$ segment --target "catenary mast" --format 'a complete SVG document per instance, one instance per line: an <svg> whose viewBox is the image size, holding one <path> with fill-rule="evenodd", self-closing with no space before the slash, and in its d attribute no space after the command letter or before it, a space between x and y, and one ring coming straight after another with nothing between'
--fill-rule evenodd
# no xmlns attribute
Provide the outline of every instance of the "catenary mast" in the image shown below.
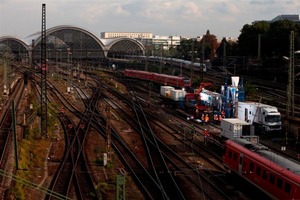
<svg viewBox="0 0 300 200"><path fill-rule="evenodd" d="M41 36L41 136L43 137L47 136L47 94L46 87L47 79L46 81L47 69L46 49L46 5L44 4L42 4L42 17Z"/></svg>

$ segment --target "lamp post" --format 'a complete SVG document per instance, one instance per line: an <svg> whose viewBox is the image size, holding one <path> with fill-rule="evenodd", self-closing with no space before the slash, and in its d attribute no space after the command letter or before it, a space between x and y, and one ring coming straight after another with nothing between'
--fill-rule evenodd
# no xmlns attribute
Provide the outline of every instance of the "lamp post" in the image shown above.
<svg viewBox="0 0 300 200"><path fill-rule="evenodd" d="M70 59L69 54L70 56L70 50L72 49L68 48L67 49L67 59L68 65L70 63Z"/></svg>
<svg viewBox="0 0 300 200"><path fill-rule="evenodd" d="M85 58L86 62L86 68L88 65L88 56L90 53L91 52L86 52L86 60Z"/></svg>
<svg viewBox="0 0 300 200"><path fill-rule="evenodd" d="M48 49L48 62L50 59L50 49Z"/></svg>
<svg viewBox="0 0 300 200"><path fill-rule="evenodd" d="M163 43L160 47L160 65L159 72L161 75L162 71L162 57L163 47Z"/></svg>
<svg viewBox="0 0 300 200"><path fill-rule="evenodd" d="M55 61L57 63L55 63L57 67L58 61L58 52L56 48L55 51Z"/></svg>
<svg viewBox="0 0 300 200"><path fill-rule="evenodd" d="M201 81L204 82L204 71L203 66L204 68L205 53L205 38L203 35L202 44L202 59L201 74Z"/></svg>
<svg viewBox="0 0 300 200"><path fill-rule="evenodd" d="M59 49L60 53L60 62L62 62L62 49Z"/></svg>

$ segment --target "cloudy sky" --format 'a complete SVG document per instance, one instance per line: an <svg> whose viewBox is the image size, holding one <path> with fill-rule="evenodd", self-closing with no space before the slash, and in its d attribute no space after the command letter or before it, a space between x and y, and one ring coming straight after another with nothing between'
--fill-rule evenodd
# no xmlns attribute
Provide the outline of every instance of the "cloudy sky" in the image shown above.
<svg viewBox="0 0 300 200"><path fill-rule="evenodd" d="M31 34L41 30L41 21L42 3L46 3L46 19L47 23L46 28L49 28L60 25L71 25L80 27L88 30L99 36L101 32L151 32L155 35L176 35L181 36L194 37L205 34L207 30L219 38L226 37L238 37L243 26L257 20L270 20L279 15L286 14L300 14L300 0L42 0L0 0L0 36L9 35L24 38Z"/></svg>

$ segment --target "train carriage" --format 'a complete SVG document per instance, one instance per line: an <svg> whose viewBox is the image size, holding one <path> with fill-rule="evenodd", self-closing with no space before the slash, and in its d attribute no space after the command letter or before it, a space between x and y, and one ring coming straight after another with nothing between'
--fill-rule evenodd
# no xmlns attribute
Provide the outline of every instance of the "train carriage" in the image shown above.
<svg viewBox="0 0 300 200"><path fill-rule="evenodd" d="M147 80L153 80L155 77L154 73L149 72L145 71L141 71L135 70L125 69L124 72L124 76L129 77L142 79Z"/></svg>
<svg viewBox="0 0 300 200"><path fill-rule="evenodd" d="M184 77L173 76L162 74L155 74L155 81L166 85L170 85L180 87L185 87L189 86L189 82L185 82L186 79L182 78ZM189 81L189 79L187 80Z"/></svg>
<svg viewBox="0 0 300 200"><path fill-rule="evenodd" d="M124 76L129 77L141 79L143 80L147 80L167 85L185 88L183 87L188 87L192 84L191 83L190 79L185 77L173 76L164 74L160 74L152 72L143 71L126 69L124 71Z"/></svg>
<svg viewBox="0 0 300 200"><path fill-rule="evenodd" d="M267 150L262 148L261 149L257 148L249 142L245 142L240 139L235 141L233 140L227 140L225 143L225 153L223 157L224 166L231 172L235 173L257 187L258 188L274 199L300 199L300 166L298 163L294 162Z"/></svg>

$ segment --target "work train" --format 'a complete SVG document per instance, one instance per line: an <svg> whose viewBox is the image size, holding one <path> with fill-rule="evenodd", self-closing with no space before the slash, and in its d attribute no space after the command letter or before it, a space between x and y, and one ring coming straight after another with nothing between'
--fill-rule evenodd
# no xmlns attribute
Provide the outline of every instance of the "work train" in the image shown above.
<svg viewBox="0 0 300 200"><path fill-rule="evenodd" d="M174 86L182 88L190 87L191 85L191 81L190 79L185 77L173 76L164 74L160 74L152 72L142 71L137 70L125 69L124 72L124 76L127 77L135 78L143 80L146 80L163 84L168 85Z"/></svg>
<svg viewBox="0 0 300 200"><path fill-rule="evenodd" d="M227 120L240 120L235 125L233 121L229 127L231 137L232 136L240 136L233 138L224 136L223 141L225 148L225 152L223 156L223 163L228 172L235 173L261 190L273 199L300 199L300 165L297 163L271 152L265 147L261 145L256 144L240 137L245 134L245 130L250 124L238 119L227 119L223 122ZM123 74L127 77L130 77L142 79L170 85L182 87L190 85L190 81L181 77L177 77L165 75L142 71L130 70L125 70ZM225 126L220 130L224 129L223 131L227 131ZM219 138L223 135L221 131L221 135L217 134ZM240 133L236 132L240 128ZM249 131L249 136L250 135L250 128Z"/></svg>
<svg viewBox="0 0 300 200"><path fill-rule="evenodd" d="M230 172L235 173L261 190L273 199L300 199L300 165L297 163L287 159L268 150L261 145L256 145L244 139L225 140L225 152L223 156L224 167Z"/></svg>

